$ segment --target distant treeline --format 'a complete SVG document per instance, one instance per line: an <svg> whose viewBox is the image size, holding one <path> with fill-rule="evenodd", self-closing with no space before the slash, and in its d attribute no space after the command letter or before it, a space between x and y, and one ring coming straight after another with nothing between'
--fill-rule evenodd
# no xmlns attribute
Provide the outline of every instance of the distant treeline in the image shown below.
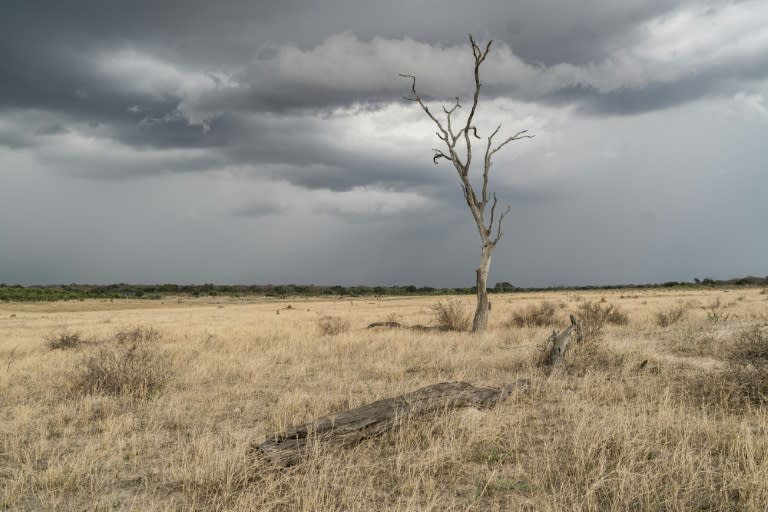
<svg viewBox="0 0 768 512"><path fill-rule="evenodd" d="M121 283L106 285L87 285L81 284L28 286L0 284L0 301L43 301L138 298L159 300L166 296L187 296L192 297L207 296L244 297L255 296L278 297L301 296L309 297L328 296L358 297L363 296L441 295L450 294L475 294L475 288L446 288L418 287L413 285L397 286L363 286L275 285L217 285L213 284L189 285L165 284L156 285L130 284ZM723 287L740 286L768 286L768 277L757 277L750 276L726 280L696 279L692 282L671 281L657 284L631 284L599 286L553 286L542 288L521 288L506 282L498 282L488 292L501 293L558 290L593 290L610 289Z"/></svg>

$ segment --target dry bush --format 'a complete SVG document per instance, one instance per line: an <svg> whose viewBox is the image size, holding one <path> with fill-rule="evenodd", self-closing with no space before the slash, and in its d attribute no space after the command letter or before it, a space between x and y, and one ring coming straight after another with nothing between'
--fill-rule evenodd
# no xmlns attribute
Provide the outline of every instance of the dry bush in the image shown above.
<svg viewBox="0 0 768 512"><path fill-rule="evenodd" d="M655 312L656 324L663 328L667 327L679 321L685 317L687 313L687 309L682 305L677 305L662 311Z"/></svg>
<svg viewBox="0 0 768 512"><path fill-rule="evenodd" d="M130 343L140 343L138 344L154 343L160 339L160 333L155 329L151 327L141 326L136 326L136 327L119 330L114 336L115 340L119 343L127 344Z"/></svg>
<svg viewBox="0 0 768 512"><path fill-rule="evenodd" d="M727 305L723 303L719 297L707 306L700 307L706 312L707 316L707 320L714 323L725 322L730 318L731 314L725 312Z"/></svg>
<svg viewBox="0 0 768 512"><path fill-rule="evenodd" d="M585 302L579 305L577 316L582 323L583 335L583 344L598 342L602 337L605 324L624 325L628 324L629 320L628 315L620 310L612 304L608 304L604 306L599 303L589 302Z"/></svg>
<svg viewBox="0 0 768 512"><path fill-rule="evenodd" d="M525 309L521 311L517 311L513 313L511 318L507 323L508 326L521 328L522 327L549 327L558 324L556 316L556 308L554 304L550 302L545 301L538 305L530 305Z"/></svg>
<svg viewBox="0 0 768 512"><path fill-rule="evenodd" d="M464 307L459 301L453 300L454 301L440 302L432 306L433 315L439 329L453 331L465 331L469 330L471 323L471 319L469 313L465 311Z"/></svg>
<svg viewBox="0 0 768 512"><path fill-rule="evenodd" d="M62 330L55 334L49 335L46 339L46 346L51 350L58 350L73 349L81 346L88 342L77 332L70 332L66 330Z"/></svg>
<svg viewBox="0 0 768 512"><path fill-rule="evenodd" d="M324 316L317 321L317 325L322 335L335 336L346 332L350 329L350 325L348 321L338 316Z"/></svg>
<svg viewBox="0 0 768 512"><path fill-rule="evenodd" d="M684 325L683 328L675 332L672 338L664 343L664 347L674 353L686 356L709 357L714 357L718 355L723 344L716 330L710 325L702 324L700 325Z"/></svg>
<svg viewBox="0 0 768 512"><path fill-rule="evenodd" d="M741 332L733 344L726 353L725 357L730 371L730 379L736 393L749 402L762 404L768 401L768 326L755 326Z"/></svg>
<svg viewBox="0 0 768 512"><path fill-rule="evenodd" d="M74 378L73 389L80 394L100 394L122 396L144 399L156 396L170 378L170 367L168 358L157 350L156 343L160 337L154 329L138 327L133 329L120 331L93 354L82 360L79 365L79 370Z"/></svg>
<svg viewBox="0 0 768 512"><path fill-rule="evenodd" d="M399 314L395 313L391 313L386 316L385 321L385 322L398 323L402 323L402 316Z"/></svg>

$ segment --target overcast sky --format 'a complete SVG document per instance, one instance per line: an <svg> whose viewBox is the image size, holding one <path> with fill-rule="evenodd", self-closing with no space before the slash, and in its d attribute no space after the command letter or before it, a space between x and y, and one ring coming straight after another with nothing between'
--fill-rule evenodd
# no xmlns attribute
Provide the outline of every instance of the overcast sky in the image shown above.
<svg viewBox="0 0 768 512"><path fill-rule="evenodd" d="M397 73L417 75L419 92L437 106L455 96L470 104L472 55L466 33L494 44L482 71L483 88L476 126L483 137L500 123L505 134L528 128L536 138L508 144L496 158L490 179L501 201L512 206L494 259L489 282L508 281L520 286L637 283L768 274L768 1L581 0L577 1L438 0L211 1L4 0L0 5L0 282L26 284L83 282L274 283L471 286L481 247L454 169L446 161L433 165L431 148L440 146L433 127L416 105L402 99L411 85Z"/></svg>

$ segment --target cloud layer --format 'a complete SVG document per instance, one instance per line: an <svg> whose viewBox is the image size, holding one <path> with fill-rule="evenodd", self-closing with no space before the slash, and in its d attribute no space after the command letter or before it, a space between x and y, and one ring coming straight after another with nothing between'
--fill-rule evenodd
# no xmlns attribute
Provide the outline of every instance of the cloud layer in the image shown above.
<svg viewBox="0 0 768 512"><path fill-rule="evenodd" d="M437 107L458 94L466 107L473 84L466 31L495 42L483 68L478 130L485 136L499 123L507 133L529 128L537 137L508 146L495 163L493 179L500 196L513 205L506 238L497 255L494 276L524 285L664 280L767 272L760 257L768 247L755 233L768 210L752 192L766 186L767 151L759 136L768 126L768 7L763 2L651 1L566 3L485 1L473 4L431 1L387 4L333 0L313 8L304 2L164 2L67 2L5 2L0 11L0 233L10 249L0 253L0 282L128 281L348 282L468 285L479 248L453 169L432 164L430 149L438 145L433 126L413 104L401 100L410 86L397 73L416 74L419 92ZM148 244L167 256L139 255Z"/></svg>

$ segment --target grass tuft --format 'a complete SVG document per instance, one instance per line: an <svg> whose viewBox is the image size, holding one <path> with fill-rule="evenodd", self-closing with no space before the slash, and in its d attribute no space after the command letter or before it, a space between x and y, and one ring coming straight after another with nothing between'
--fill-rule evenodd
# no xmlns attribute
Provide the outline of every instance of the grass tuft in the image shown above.
<svg viewBox="0 0 768 512"><path fill-rule="evenodd" d="M317 325L322 335L331 336L335 336L349 331L350 325L348 321L338 316L324 316L317 321Z"/></svg>
<svg viewBox="0 0 768 512"><path fill-rule="evenodd" d="M556 314L557 309L554 304L547 301L545 301L537 305L530 305L525 309L521 311L515 311L506 325L510 327L550 327L559 324Z"/></svg>
<svg viewBox="0 0 768 512"><path fill-rule="evenodd" d="M682 305L676 305L665 310L656 312L655 314L656 324L660 327L665 328L683 319L687 314L687 309Z"/></svg>

